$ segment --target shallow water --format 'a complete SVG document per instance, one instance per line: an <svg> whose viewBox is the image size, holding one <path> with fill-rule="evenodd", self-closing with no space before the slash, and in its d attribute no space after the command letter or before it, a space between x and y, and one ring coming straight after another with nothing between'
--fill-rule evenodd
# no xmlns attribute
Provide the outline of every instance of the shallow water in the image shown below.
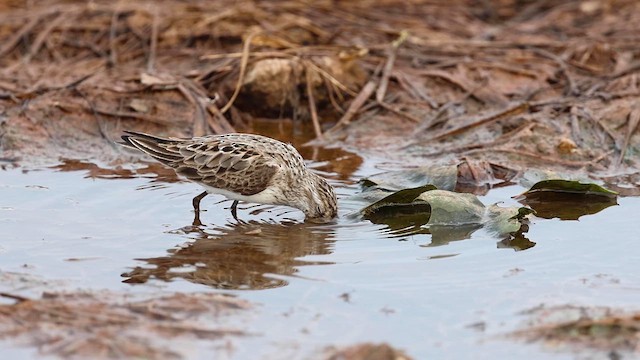
<svg viewBox="0 0 640 360"><path fill-rule="evenodd" d="M225 354L232 358L304 358L328 345L349 345L362 341L387 342L416 358L487 358L525 356L529 358L574 358L574 354L507 339L506 334L527 324L523 311L545 304L601 305L638 310L640 249L636 214L640 213L640 198L619 198L619 204L574 221L534 218L525 239L510 247L481 229L473 232L467 240L435 242L430 234L403 234L386 226L346 218L355 208L343 201L339 219L335 224L313 225L303 223L303 214L290 208L240 204L238 216L247 223L235 223L228 209L230 202L214 195L203 199L202 228L192 228L191 198L200 192L199 186L179 180L158 166L121 169L115 172L87 162L69 161L48 169L11 169L0 172L0 246L1 270L34 274L50 280L63 280L68 288L122 290L136 292L189 291L223 291L260 304L250 316L230 317L228 324L258 335L232 339L233 349ZM316 159L309 164L332 180L341 200L358 191L357 179L380 171L380 162L338 150L306 150L304 157ZM480 198L486 205L501 201L509 205L518 204L510 198L523 190L513 186L493 190ZM17 357L31 358L33 351L18 351L6 341L2 347ZM197 358L210 358L211 354L203 350L192 355Z"/></svg>

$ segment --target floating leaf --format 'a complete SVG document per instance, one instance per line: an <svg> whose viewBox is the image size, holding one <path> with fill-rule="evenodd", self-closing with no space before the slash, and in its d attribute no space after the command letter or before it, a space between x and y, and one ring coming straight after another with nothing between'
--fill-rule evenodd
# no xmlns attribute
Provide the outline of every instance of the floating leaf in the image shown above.
<svg viewBox="0 0 640 360"><path fill-rule="evenodd" d="M583 183L578 181L574 181L558 179L554 179L550 180L544 180L536 183L527 191L522 195L530 194L530 193L546 191L547 192L570 193L589 195L596 195L614 198L618 195L616 192L606 189L599 185L592 183Z"/></svg>
<svg viewBox="0 0 640 360"><path fill-rule="evenodd" d="M617 193L594 183L586 183L578 181L555 179L538 181L527 191L516 197L519 202L529 206L536 210L538 216L544 218L559 218L565 220L575 220L584 215L594 214L606 208L617 204Z"/></svg>
<svg viewBox="0 0 640 360"><path fill-rule="evenodd" d="M410 204L412 204L416 198L425 192L436 190L436 187L432 185L426 185L418 187L400 190L389 195L381 199L366 207L360 211L362 215L366 216L378 211L382 208L387 207L395 207Z"/></svg>
<svg viewBox="0 0 640 360"><path fill-rule="evenodd" d="M363 208L359 213L365 218L375 223L386 223L393 229L400 230L401 234L414 233L431 233L435 239L437 232L444 243L469 237L471 233L481 226L488 224L492 232L501 235L518 231L526 216L534 212L530 209L514 207L508 208L501 208L497 206L485 207L474 195L435 189L432 185L400 190ZM455 230L465 226L469 227L462 232L462 238L458 236L446 236L456 233Z"/></svg>
<svg viewBox="0 0 640 360"><path fill-rule="evenodd" d="M435 190L420 194L417 199L428 203L431 207L431 215L429 219L428 225L451 225L478 224L482 223L485 210L484 205L479 201L477 197L471 194L457 193L444 190Z"/></svg>
<svg viewBox="0 0 640 360"><path fill-rule="evenodd" d="M362 180L363 185L366 187L378 186L380 188L392 190L398 190L418 187L430 184L435 186L439 189L448 190L452 190L455 188L458 174L457 166L453 165L449 166L426 166L410 169L398 171L394 171L376 174Z"/></svg>
<svg viewBox="0 0 640 360"><path fill-rule="evenodd" d="M529 206L535 210L538 217L549 219L556 218L564 220L577 220L582 216L595 214L611 206L617 205L617 200L606 196L569 193L539 192L535 192L517 200L523 204Z"/></svg>

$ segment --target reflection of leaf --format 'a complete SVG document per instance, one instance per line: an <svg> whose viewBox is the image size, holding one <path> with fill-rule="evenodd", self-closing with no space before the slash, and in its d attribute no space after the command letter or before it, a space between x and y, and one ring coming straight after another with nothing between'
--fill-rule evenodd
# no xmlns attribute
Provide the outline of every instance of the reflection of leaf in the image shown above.
<svg viewBox="0 0 640 360"><path fill-rule="evenodd" d="M537 244L531 241L524 235L528 230L528 225L523 224L519 230L513 234L509 234L507 238L503 240L498 243L498 248L510 248L516 251L520 251L528 249L535 246Z"/></svg>
<svg viewBox="0 0 640 360"><path fill-rule="evenodd" d="M423 247L432 247L446 245L453 241L469 239L474 232L483 226L479 224L469 224L465 225L452 226L448 225L435 225L428 227L431 234L431 243Z"/></svg>
<svg viewBox="0 0 640 360"><path fill-rule="evenodd" d="M529 206L535 210L537 216L548 219L557 218L564 220L575 220L584 215L589 215L597 213L609 207L617 204L616 199L607 196L566 193L542 192L534 192L518 200L521 204Z"/></svg>
<svg viewBox="0 0 640 360"><path fill-rule="evenodd" d="M456 165L450 166L426 166L413 169L387 172L370 176L362 180L363 186L368 187L376 185L381 188L392 190L398 190L410 188L414 188L430 184L435 186L439 189L448 190L453 190L456 185L458 171Z"/></svg>

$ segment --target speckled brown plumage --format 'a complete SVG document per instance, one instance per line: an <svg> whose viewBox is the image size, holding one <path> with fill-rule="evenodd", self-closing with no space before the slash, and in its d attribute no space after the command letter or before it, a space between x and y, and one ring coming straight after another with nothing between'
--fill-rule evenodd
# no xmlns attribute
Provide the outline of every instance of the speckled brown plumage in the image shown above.
<svg viewBox="0 0 640 360"><path fill-rule="evenodd" d="M298 208L311 220L328 221L336 216L337 209L335 193L330 185L323 179L307 169L301 156L293 146L264 136L240 133L199 137L189 139L163 138L141 133L126 131L122 137L126 145L142 151L174 169L176 173L205 187L208 193L220 193L234 200L239 200L270 204L286 205ZM207 195L203 193L200 198Z"/></svg>

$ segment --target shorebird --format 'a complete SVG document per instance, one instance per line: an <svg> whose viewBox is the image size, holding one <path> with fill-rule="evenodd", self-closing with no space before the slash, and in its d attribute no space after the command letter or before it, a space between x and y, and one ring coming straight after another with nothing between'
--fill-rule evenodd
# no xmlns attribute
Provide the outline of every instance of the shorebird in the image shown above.
<svg viewBox="0 0 640 360"><path fill-rule="evenodd" d="M200 201L209 194L221 194L232 200L231 213L237 222L237 206L239 201L288 206L301 210L308 221L322 223L331 221L337 214L337 202L335 193L332 187L326 180L307 169L302 157L293 146L268 137L250 134L236 133L195 137L191 139L173 138L165 138L126 130L122 145L135 148L149 155L158 161L174 169L176 173L204 187L205 191L193 198L193 205L196 215L193 225L200 225L199 219Z"/></svg>

